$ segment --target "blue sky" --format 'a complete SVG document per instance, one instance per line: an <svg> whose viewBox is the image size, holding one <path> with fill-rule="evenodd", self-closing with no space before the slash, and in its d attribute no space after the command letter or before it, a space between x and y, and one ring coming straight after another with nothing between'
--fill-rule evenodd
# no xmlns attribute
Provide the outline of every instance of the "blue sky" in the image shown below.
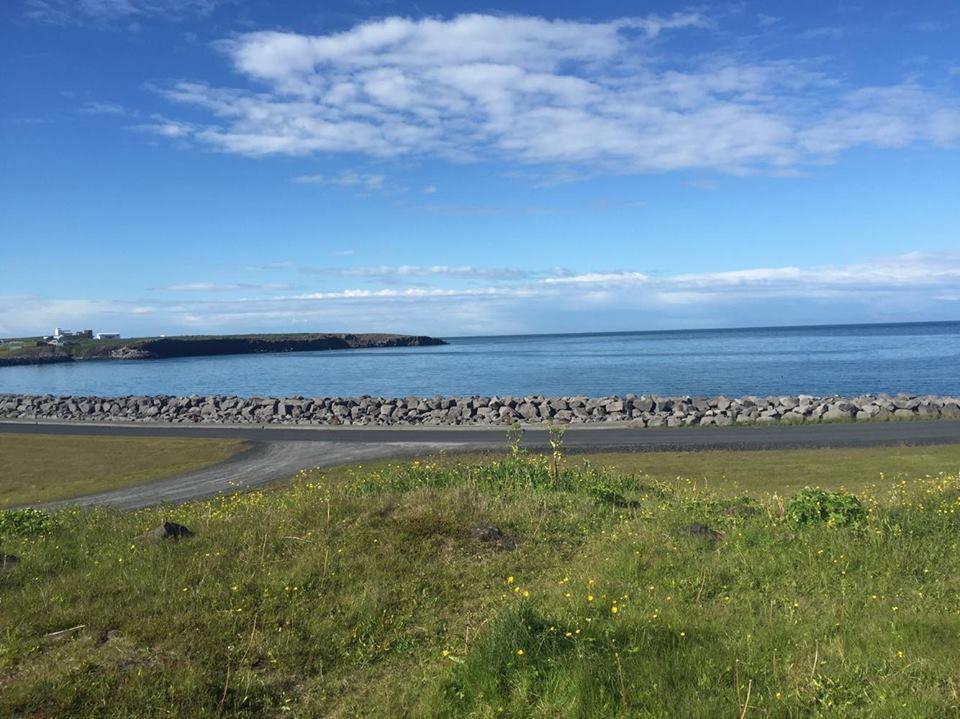
<svg viewBox="0 0 960 719"><path fill-rule="evenodd" d="M0 336L49 332L54 325L137 334L260 331L396 331L446 335L960 319L960 6L955 2L901 3L591 3L271 2L256 0L11 0L0 13Z"/></svg>

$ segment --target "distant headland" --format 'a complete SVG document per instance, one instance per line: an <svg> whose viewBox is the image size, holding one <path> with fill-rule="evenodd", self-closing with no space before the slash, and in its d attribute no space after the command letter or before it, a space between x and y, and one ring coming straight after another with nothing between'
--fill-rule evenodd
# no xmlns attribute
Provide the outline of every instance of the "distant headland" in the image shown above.
<svg viewBox="0 0 960 719"><path fill-rule="evenodd" d="M182 336L170 337L122 338L112 333L93 336L90 332L74 333L61 333L58 328L53 337L35 337L0 341L0 366L70 362L85 360L138 360L227 355L378 348L433 346L447 344L442 340L434 337L379 333L354 334L350 333L304 333Z"/></svg>

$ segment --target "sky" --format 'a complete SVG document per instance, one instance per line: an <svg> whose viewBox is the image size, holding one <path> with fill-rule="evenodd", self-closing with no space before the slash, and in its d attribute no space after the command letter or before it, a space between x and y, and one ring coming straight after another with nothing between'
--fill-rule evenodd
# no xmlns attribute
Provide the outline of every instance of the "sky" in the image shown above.
<svg viewBox="0 0 960 719"><path fill-rule="evenodd" d="M47 334L56 326L136 335L278 331L389 331L441 336L941 320L960 320L960 4L952 0L923 2L816 2L632 3L514 2L498 5L461 2L204 0L5 0L0 12L0 336Z"/></svg>

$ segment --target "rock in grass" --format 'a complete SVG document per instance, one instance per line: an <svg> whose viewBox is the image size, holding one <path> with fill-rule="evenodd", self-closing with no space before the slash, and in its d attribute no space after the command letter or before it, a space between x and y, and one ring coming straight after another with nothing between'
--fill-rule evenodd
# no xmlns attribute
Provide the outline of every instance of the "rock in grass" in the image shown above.
<svg viewBox="0 0 960 719"><path fill-rule="evenodd" d="M137 539L148 541L158 541L168 539L178 540L193 536L193 532L186 527L177 523L165 521L162 525L144 534L140 535Z"/></svg>
<svg viewBox="0 0 960 719"><path fill-rule="evenodd" d="M502 540L505 537L502 531L499 527L493 526L489 526L485 527L481 526L471 528L471 534L480 541L485 542L494 542Z"/></svg>
<svg viewBox="0 0 960 719"><path fill-rule="evenodd" d="M723 534L705 524L699 523L695 523L688 526L684 531L691 536L707 539L711 541L717 541L722 538Z"/></svg>
<svg viewBox="0 0 960 719"><path fill-rule="evenodd" d="M516 540L511 536L503 532L499 527L493 526L479 526L471 528L471 535L476 539L481 542L489 544L501 549L513 549L516 545Z"/></svg>
<svg viewBox="0 0 960 719"><path fill-rule="evenodd" d="M0 553L0 571L12 569L20 562L20 558L14 555L4 554Z"/></svg>

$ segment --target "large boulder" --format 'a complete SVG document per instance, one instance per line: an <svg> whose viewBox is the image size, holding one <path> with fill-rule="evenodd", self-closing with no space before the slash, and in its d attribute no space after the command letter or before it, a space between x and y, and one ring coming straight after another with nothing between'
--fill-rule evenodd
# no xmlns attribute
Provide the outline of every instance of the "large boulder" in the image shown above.
<svg viewBox="0 0 960 719"><path fill-rule="evenodd" d="M840 406L834 405L829 408L822 416L823 421L829 421L848 420L854 417L854 413L849 407L841 408Z"/></svg>
<svg viewBox="0 0 960 719"><path fill-rule="evenodd" d="M605 411L608 413L616 413L623 412L625 407L624 402L618 399L608 401L605 405Z"/></svg>
<svg viewBox="0 0 960 719"><path fill-rule="evenodd" d="M523 418L529 421L535 420L539 418L539 414L537 406L530 402L525 402L519 406L518 411Z"/></svg>

